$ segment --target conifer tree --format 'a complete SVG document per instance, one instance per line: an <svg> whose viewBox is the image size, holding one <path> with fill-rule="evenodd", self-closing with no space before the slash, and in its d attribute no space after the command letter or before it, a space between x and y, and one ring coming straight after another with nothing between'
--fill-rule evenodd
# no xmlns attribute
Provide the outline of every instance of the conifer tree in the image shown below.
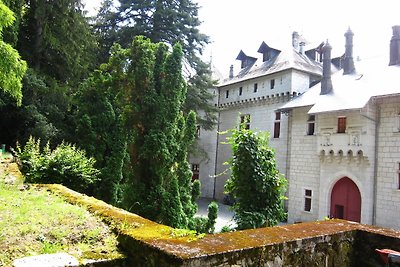
<svg viewBox="0 0 400 267"><path fill-rule="evenodd" d="M182 50L179 44L175 45L172 52L168 52L168 46L161 43L156 45L140 37L134 39L130 54L130 63L128 77L130 86L127 99L131 100L127 104L127 122L128 128L132 128L134 137L129 147L129 153L134 174L131 183L134 194L128 194L128 198L125 198L127 205L132 207L134 211L151 219L174 227L187 228L197 210L197 206L192 195L192 189L191 174L187 160L187 151L195 136L195 113L191 112L185 117L182 113L186 95L186 87L182 74Z"/></svg>
<svg viewBox="0 0 400 267"><path fill-rule="evenodd" d="M217 109L208 103L213 97L208 90L214 86L211 76L210 66L201 60L201 56L205 45L209 44L209 38L200 32L198 28L201 23L198 17L198 4L191 0L182 0L178 1L170 0L148 0L144 1L120 0L118 8L115 7L110 0L104 0L103 5L95 23L95 27L100 36L100 42L103 48L102 56L107 48L111 47L115 41L125 47L130 44L131 40L136 36L141 35L145 36L154 42L163 42L172 45L178 42L182 45L184 56L185 66L184 70L188 86L187 95L184 108L186 113L192 110L201 110L205 111L205 117L201 118L198 117L198 122L204 129L209 129L213 128L216 121L215 113Z"/></svg>

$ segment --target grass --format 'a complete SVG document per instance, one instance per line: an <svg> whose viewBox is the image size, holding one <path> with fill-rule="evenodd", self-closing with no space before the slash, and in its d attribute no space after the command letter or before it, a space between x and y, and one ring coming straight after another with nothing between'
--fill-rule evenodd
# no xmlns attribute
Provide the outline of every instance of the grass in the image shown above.
<svg viewBox="0 0 400 267"><path fill-rule="evenodd" d="M33 187L23 190L15 185L6 185L3 181L5 176L10 173L9 169L14 166L11 162L6 169L2 163L0 167L0 230L0 266L10 266L13 260L21 257L60 252L66 252L76 257L83 263L87 260L114 259L122 257L117 246L117 236L110 231L109 227L98 218L82 207L69 204L60 197L53 194L44 189Z"/></svg>

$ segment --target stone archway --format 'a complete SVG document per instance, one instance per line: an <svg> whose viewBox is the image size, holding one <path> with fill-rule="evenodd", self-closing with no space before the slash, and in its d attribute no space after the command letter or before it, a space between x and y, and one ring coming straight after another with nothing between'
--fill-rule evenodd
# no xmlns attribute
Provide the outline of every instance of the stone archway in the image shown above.
<svg viewBox="0 0 400 267"><path fill-rule="evenodd" d="M361 195L359 190L356 184L352 180L347 177L344 177L337 181L332 190L331 195L330 217L335 218L343 219L351 221L360 222L361 216Z"/></svg>

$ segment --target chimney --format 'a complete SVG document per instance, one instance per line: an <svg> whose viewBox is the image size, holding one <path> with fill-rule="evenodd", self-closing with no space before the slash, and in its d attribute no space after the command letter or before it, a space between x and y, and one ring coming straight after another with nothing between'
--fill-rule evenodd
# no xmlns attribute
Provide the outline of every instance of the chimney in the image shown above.
<svg viewBox="0 0 400 267"><path fill-rule="evenodd" d="M396 25L392 27L393 31L393 35L390 42L390 59L389 66L394 65L400 65L400 25Z"/></svg>
<svg viewBox="0 0 400 267"><path fill-rule="evenodd" d="M322 49L323 51L323 75L321 83L321 95L325 95L331 93L333 89L332 85L331 76L331 53L332 47L328 42L328 40Z"/></svg>
<svg viewBox="0 0 400 267"><path fill-rule="evenodd" d="M232 79L234 77L233 70L233 65L231 65L230 68L229 74L229 78Z"/></svg>
<svg viewBox="0 0 400 267"><path fill-rule="evenodd" d="M305 42L300 42L299 47L299 53L303 55L304 55L305 51L304 52Z"/></svg>
<svg viewBox="0 0 400 267"><path fill-rule="evenodd" d="M299 48L299 36L298 32L294 31L292 34L292 45L296 50L296 52Z"/></svg>
<svg viewBox="0 0 400 267"><path fill-rule="evenodd" d="M343 73L344 75L354 73L355 71L355 67L353 57L353 37L354 35L350 28L349 28L345 34L344 35L346 40L345 47L345 55L343 67Z"/></svg>

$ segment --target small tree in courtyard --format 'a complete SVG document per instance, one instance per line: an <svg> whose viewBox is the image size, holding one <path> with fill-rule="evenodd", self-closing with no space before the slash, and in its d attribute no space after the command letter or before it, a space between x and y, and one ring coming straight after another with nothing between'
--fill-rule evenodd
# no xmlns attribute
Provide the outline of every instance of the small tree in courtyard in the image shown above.
<svg viewBox="0 0 400 267"><path fill-rule="evenodd" d="M266 133L255 133L241 125L240 129L231 130L232 136L228 139L230 144L232 145L233 155L229 162L231 170L231 177L227 181L225 185L226 193L230 193L237 200L232 207L235 213L235 220L239 229L245 229L272 226L285 219L286 215L283 205L284 198L283 194L286 188L287 182L283 175L277 170L274 151L268 144L269 135Z"/></svg>

